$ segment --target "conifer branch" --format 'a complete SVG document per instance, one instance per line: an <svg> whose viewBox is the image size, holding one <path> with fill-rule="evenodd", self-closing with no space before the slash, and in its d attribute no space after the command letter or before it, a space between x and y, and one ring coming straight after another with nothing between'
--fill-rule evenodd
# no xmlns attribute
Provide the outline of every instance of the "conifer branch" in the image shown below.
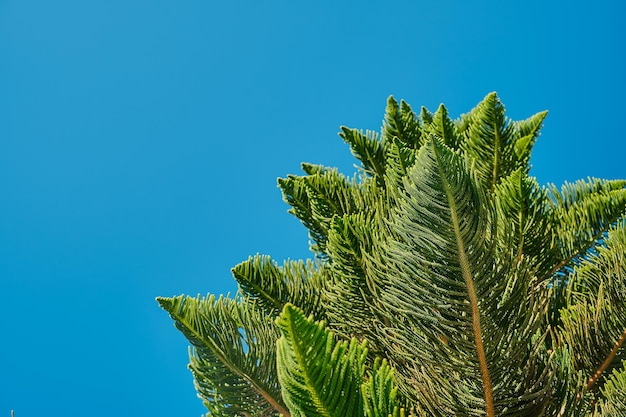
<svg viewBox="0 0 626 417"><path fill-rule="evenodd" d="M590 391L604 372L610 365L614 359L618 352L626 341L626 328L618 340L605 360L596 371L589 379L586 385L585 390ZM578 398L582 397L582 392L578 393Z"/></svg>
<svg viewBox="0 0 626 417"><path fill-rule="evenodd" d="M439 158L436 145L434 146L435 156L438 161L438 166L447 197L450 205L451 219L456 238L462 272L466 283L469 298L471 303L473 328L477 353L482 375L485 403L487 417L495 417L495 411L492 385L483 344L478 300L474 286L472 272L467 257L466 249L462 240L461 231L455 202L447 179L441 167L442 162Z"/></svg>

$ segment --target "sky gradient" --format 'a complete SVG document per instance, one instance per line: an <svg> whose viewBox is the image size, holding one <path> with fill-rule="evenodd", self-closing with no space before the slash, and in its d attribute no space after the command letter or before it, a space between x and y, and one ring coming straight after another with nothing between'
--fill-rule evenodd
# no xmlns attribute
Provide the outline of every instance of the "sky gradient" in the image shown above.
<svg viewBox="0 0 626 417"><path fill-rule="evenodd" d="M490 91L497 91L512 119L523 119L539 111L550 110L530 163L539 183L571 181L585 177L626 178L623 98L626 94L626 56L625 3L617 1L386 1L382 2L332 1L146 1L130 0L58 1L0 0L0 298L0 416L65 416L197 416L205 411L194 390L187 364L187 343L153 299L157 296L235 292L229 268L259 252L278 260L310 257L306 232L282 201L275 178L298 172L301 161L325 164L351 174L355 160L337 134L340 125L379 131L388 95L408 101L416 111L423 105L434 111L442 101L454 118L470 110Z"/></svg>

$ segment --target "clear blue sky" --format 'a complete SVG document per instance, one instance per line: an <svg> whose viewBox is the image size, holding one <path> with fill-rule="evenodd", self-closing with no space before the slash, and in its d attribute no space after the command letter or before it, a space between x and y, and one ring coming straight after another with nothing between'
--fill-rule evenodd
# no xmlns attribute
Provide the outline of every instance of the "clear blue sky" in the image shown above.
<svg viewBox="0 0 626 417"><path fill-rule="evenodd" d="M153 299L158 295L224 293L237 289L228 270L257 251L280 259L308 257L306 230L288 214L276 185L276 177L299 172L300 161L322 163L351 172L354 161L336 133L340 125L379 130L388 94L434 110L443 101L454 117L468 111L490 91L497 91L515 120L545 109L551 110L531 161L540 184L588 177L626 178L624 117L626 36L624 1L584 1L267 1L5 0L0 2L0 379L0 417L15 409L17 416L197 416L204 412L187 369L187 343Z"/></svg>

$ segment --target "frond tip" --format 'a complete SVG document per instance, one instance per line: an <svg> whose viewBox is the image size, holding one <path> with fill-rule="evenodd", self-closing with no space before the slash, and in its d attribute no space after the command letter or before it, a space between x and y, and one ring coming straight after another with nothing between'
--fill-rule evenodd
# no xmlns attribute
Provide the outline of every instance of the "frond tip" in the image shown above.
<svg viewBox="0 0 626 417"><path fill-rule="evenodd" d="M195 377L197 389L211 415L243 415L264 417L278 413L289 416L281 397L275 367L275 342L278 337L278 331L273 322L245 299L238 300L222 297L218 299L211 295L203 299L181 296L169 298L161 297L156 298L161 307L169 313L178 328L193 345L190 361L190 368Z"/></svg>

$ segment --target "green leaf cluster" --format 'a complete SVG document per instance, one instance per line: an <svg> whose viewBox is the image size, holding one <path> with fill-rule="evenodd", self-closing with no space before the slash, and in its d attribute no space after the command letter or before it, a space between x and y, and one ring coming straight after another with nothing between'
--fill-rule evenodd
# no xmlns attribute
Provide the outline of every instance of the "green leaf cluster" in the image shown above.
<svg viewBox="0 0 626 417"><path fill-rule="evenodd" d="M418 114L405 102L389 98L380 134L342 126L340 134L360 163L359 172L351 179L323 165L303 164L304 173L277 180L289 209L308 229L314 260L277 262L259 254L232 268L240 290L234 297L177 297L157 299L192 345L190 365L198 391L211 416L396 416L626 416L626 181L589 178L574 183L540 186L530 174L530 155L547 112L541 112L521 121L510 121L498 96L491 92L470 112L453 120L443 104L434 113L423 107Z"/></svg>

